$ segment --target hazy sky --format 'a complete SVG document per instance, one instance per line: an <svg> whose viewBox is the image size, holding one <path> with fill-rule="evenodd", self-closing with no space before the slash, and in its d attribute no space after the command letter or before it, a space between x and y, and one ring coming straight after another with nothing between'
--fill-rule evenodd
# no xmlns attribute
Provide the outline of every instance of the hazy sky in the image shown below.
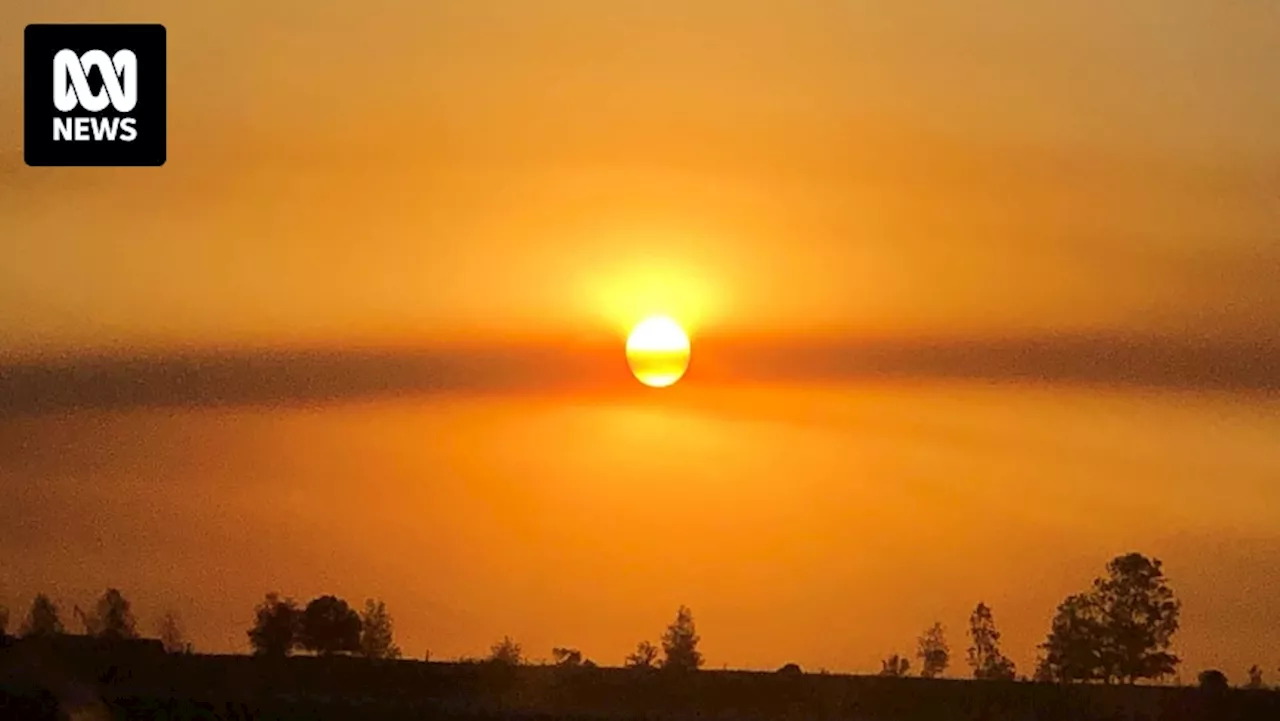
<svg viewBox="0 0 1280 721"><path fill-rule="evenodd" d="M936 619L947 624L959 660L967 612L981 599L993 605L1011 654L1026 672L1058 600L1085 587L1111 556L1135 549L1162 557L1187 607L1177 646L1196 670L1280 664L1280 406L1280 23L1280 3L1239 1L861 3L830 0L456 0L452 2L6 2L0 3L0 463L0 601L20 615L37 589L83 606L110 583L134 598L147 631L164 607L179 608L199 649L243 650L252 605L266 592L386 597L410 656L478 654L509 633L537 657L566 644L613 665L642 638L655 639L680 602L694 606L711 664L873 671ZM21 156L21 34L28 21L161 21L168 27L169 156L163 169L26 168ZM666 393L627 391L620 330L652 311L669 312L696 331L690 376ZM816 337L836 344L887 343L902 367L969 380L856 378L846 354L787 355ZM41 354L168 353L189 347L235 349L233 361L149 358L124 366L12 364ZM488 346L494 357L444 352L442 366L417 365L406 349L469 342ZM616 366L558 348L552 342L604 336L616 344ZM320 346L265 359L255 347ZM1111 339L1055 347L1072 331ZM1208 392L1226 377L1254 393ZM1169 355L1141 335L1194 348Z"/></svg>
<svg viewBox="0 0 1280 721"><path fill-rule="evenodd" d="M674 1L137 3L88 4L23 0L0 8L11 50L0 61L0 244L0 349L13 352L127 345L309 343L427 343L475 333L548 333L618 327L655 308L711 330L952 335L1091 329L1276 335L1280 317L1280 57L1280 8L1268 2L965 2L924 9L883 3ZM20 32L26 21L159 19L169 27L170 161L161 169L26 169L20 156Z"/></svg>

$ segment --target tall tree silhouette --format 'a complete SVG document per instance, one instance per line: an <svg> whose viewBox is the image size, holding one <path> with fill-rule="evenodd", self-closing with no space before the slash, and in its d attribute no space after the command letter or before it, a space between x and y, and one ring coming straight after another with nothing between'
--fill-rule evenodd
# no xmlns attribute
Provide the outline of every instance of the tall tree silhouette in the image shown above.
<svg viewBox="0 0 1280 721"><path fill-rule="evenodd" d="M52 635L64 633L65 629L59 615L59 609L50 597L42 593L36 596L20 631L21 635L25 637L47 637Z"/></svg>
<svg viewBox="0 0 1280 721"><path fill-rule="evenodd" d="M1247 671L1249 679L1244 688L1255 689L1261 689L1266 688L1263 679L1263 671L1258 665L1254 664Z"/></svg>
<svg viewBox="0 0 1280 721"><path fill-rule="evenodd" d="M918 646L917 657L922 661L921 676L925 678L934 678L942 674L949 665L950 654L949 647L945 638L945 630L941 623L935 622L918 640Z"/></svg>
<svg viewBox="0 0 1280 721"><path fill-rule="evenodd" d="M0 640L7 637L8 626L10 618L10 614L9 610L6 606L0 605Z"/></svg>
<svg viewBox="0 0 1280 721"><path fill-rule="evenodd" d="M361 621L360 616L348 605L346 601L331 595L325 595L312 600L301 614L300 643L303 648L321 655L329 655L346 652L356 652L360 651Z"/></svg>
<svg viewBox="0 0 1280 721"><path fill-rule="evenodd" d="M158 624L158 635L166 653L178 653L188 651L189 648L185 641L182 626L175 611L168 611L163 614Z"/></svg>
<svg viewBox="0 0 1280 721"><path fill-rule="evenodd" d="M386 609L385 603L381 600L367 599L361 616L360 653L367 658L394 659L400 657L400 649L393 643L393 621Z"/></svg>
<svg viewBox="0 0 1280 721"><path fill-rule="evenodd" d="M248 633L251 646L255 655L282 657L288 655L297 645L301 622L301 613L293 599L289 598L282 599L276 592L267 593L264 599L255 609L255 621Z"/></svg>
<svg viewBox="0 0 1280 721"><path fill-rule="evenodd" d="M637 644L635 651L628 655L624 662L625 667L629 668L644 669L656 668L659 651L650 641L642 641Z"/></svg>
<svg viewBox="0 0 1280 721"><path fill-rule="evenodd" d="M118 589L108 588L97 601L92 612L88 614L79 613L87 634L106 640L114 641L137 638L136 623L131 610L131 604Z"/></svg>
<svg viewBox="0 0 1280 721"><path fill-rule="evenodd" d="M662 645L665 656L662 667L668 669L693 671L701 667L704 661L702 654L697 649L700 638L697 634L692 612L688 607L681 605L678 610L676 618L667 628L662 637Z"/></svg>
<svg viewBox="0 0 1280 721"><path fill-rule="evenodd" d="M1015 676L1015 667L1013 662L1002 654L999 647L1000 633L996 628L991 610L985 603L979 602L970 616L968 633L972 643L967 652L967 660L973 672L973 678L981 680L1012 680Z"/></svg>
<svg viewBox="0 0 1280 721"><path fill-rule="evenodd" d="M908 672L910 667L910 663L908 659L895 653L882 661L882 669L878 675L888 677L904 677Z"/></svg>
<svg viewBox="0 0 1280 721"><path fill-rule="evenodd" d="M1168 651L1172 637L1179 627L1180 604L1169 587L1158 559L1149 559L1136 552L1117 557L1107 564L1107 576L1095 580L1089 592L1068 597L1058 608L1049 636L1042 646L1044 656L1036 677L1062 681L1099 680L1131 683L1139 679L1159 678L1174 672L1180 659Z"/></svg>
<svg viewBox="0 0 1280 721"><path fill-rule="evenodd" d="M1173 635L1179 627L1180 604L1169 587L1159 559L1149 559L1137 552L1114 558L1107 566L1107 577L1096 580L1094 590L1103 608L1107 631L1103 657L1107 675L1129 683L1141 679L1154 679L1173 673L1180 659L1168 652Z"/></svg>

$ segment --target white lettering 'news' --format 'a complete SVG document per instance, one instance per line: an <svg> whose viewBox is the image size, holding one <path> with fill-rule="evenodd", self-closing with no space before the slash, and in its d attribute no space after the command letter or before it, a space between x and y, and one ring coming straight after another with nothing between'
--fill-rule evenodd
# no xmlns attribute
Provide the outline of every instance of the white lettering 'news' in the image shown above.
<svg viewBox="0 0 1280 721"><path fill-rule="evenodd" d="M89 112L100 112L110 105L118 112L125 113L133 110L138 100L137 61L135 53L130 50L119 50L113 57L100 50L90 50L79 56L69 48L58 52L54 57L53 77L54 105L60 112L70 112L78 106ZM103 88L96 94L91 92L88 80L88 72L96 66L103 78Z"/></svg>

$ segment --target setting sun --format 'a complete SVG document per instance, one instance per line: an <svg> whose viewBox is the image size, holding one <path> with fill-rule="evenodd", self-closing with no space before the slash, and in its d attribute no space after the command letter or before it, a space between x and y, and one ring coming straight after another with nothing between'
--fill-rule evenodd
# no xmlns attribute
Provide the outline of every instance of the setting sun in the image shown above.
<svg viewBox="0 0 1280 721"><path fill-rule="evenodd" d="M643 384L657 388L671 386L683 376L688 366L690 357L690 344L688 336L677 322L667 316L655 316L642 321L631 331L626 344L627 360L634 375Z"/></svg>

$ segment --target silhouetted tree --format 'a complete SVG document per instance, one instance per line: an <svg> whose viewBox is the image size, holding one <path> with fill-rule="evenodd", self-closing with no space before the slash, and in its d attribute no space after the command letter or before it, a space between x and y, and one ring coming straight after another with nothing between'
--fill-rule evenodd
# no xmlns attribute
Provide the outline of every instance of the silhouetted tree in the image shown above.
<svg viewBox="0 0 1280 721"><path fill-rule="evenodd" d="M521 645L517 643L508 636L504 636L502 640L491 646L489 661L500 665L511 666L521 665L524 661Z"/></svg>
<svg viewBox="0 0 1280 721"><path fill-rule="evenodd" d="M882 661L882 669L878 675L888 677L904 677L908 672L910 667L910 663L908 659L895 653Z"/></svg>
<svg viewBox="0 0 1280 721"><path fill-rule="evenodd" d="M367 599L361 616L360 653L367 658L390 659L400 658L400 649L393 643L393 620L386 610L385 603L379 600Z"/></svg>
<svg viewBox="0 0 1280 721"><path fill-rule="evenodd" d="M968 632L972 642L967 652L968 665L973 669L973 678L983 680L1013 680L1015 676L1015 667L1013 662L1002 654L999 647L1000 633L996 628L991 610L985 603L979 602L971 614Z"/></svg>
<svg viewBox="0 0 1280 721"><path fill-rule="evenodd" d="M1200 688L1214 692L1225 692L1229 687L1228 679L1224 673L1215 669L1209 669L1201 672L1198 676L1198 680Z"/></svg>
<svg viewBox="0 0 1280 721"><path fill-rule="evenodd" d="M44 637L64 633L64 627L59 615L58 607L48 596L42 593L36 596L20 631L21 635L25 637Z"/></svg>
<svg viewBox="0 0 1280 721"><path fill-rule="evenodd" d="M682 604L678 610L676 618L668 627L662 638L662 645L665 656L662 666L667 669L693 671L701 667L704 661L703 656L697 649L700 638L697 634L691 610Z"/></svg>
<svg viewBox="0 0 1280 721"><path fill-rule="evenodd" d="M782 675L802 675L803 671L799 665L793 662L785 664L775 672Z"/></svg>
<svg viewBox="0 0 1280 721"><path fill-rule="evenodd" d="M267 593L264 599L255 609L255 624L248 632L251 646L255 655L284 657L289 654L297 645L301 622L301 613L293 599L289 598L281 599L277 593Z"/></svg>
<svg viewBox="0 0 1280 721"><path fill-rule="evenodd" d="M1158 559L1149 559L1137 552L1114 558L1107 566L1108 577L1094 581L1094 592L1098 597L1103 610L1105 637L1102 656L1105 675L1130 683L1138 679L1156 679L1173 673L1180 659L1168 652L1173 635L1179 627L1180 604L1169 587Z"/></svg>
<svg viewBox="0 0 1280 721"><path fill-rule="evenodd" d="M136 624L131 609L131 604L118 589L108 588L96 603L92 613L85 614L76 609L88 635L112 641L137 638Z"/></svg>
<svg viewBox="0 0 1280 721"><path fill-rule="evenodd" d="M578 649L561 647L556 647L552 649L552 655L554 663L558 666L573 667L580 666L583 661L582 654Z"/></svg>
<svg viewBox="0 0 1280 721"><path fill-rule="evenodd" d="M1263 677L1263 670L1256 664L1250 667L1247 672L1249 679L1245 687L1251 689L1261 689L1265 688Z"/></svg>
<svg viewBox="0 0 1280 721"><path fill-rule="evenodd" d="M917 657L922 661L921 676L925 678L934 678L942 674L949 665L949 647L945 638L945 630L941 623L934 623L918 640L918 646Z"/></svg>
<svg viewBox="0 0 1280 721"><path fill-rule="evenodd" d="M648 641L643 641L638 643L635 650L626 657L624 664L627 668L648 669L656 667L659 650L653 644Z"/></svg>
<svg viewBox="0 0 1280 721"><path fill-rule="evenodd" d="M179 653L188 651L189 647L185 641L182 626L176 612L171 610L164 613L158 624L158 637L167 653Z"/></svg>
<svg viewBox="0 0 1280 721"><path fill-rule="evenodd" d="M313 599L302 612L299 633L299 645L306 650L322 655L359 651L361 640L361 620L356 611L350 608L346 601L331 595L325 595Z"/></svg>
<svg viewBox="0 0 1280 721"><path fill-rule="evenodd" d="M1102 668L1101 650L1104 643L1104 621L1099 601L1090 594L1071 595L1060 604L1053 620L1050 633L1045 643L1040 646L1043 652L1036 674L1036 680L1066 682L1093 680L1101 678Z"/></svg>
<svg viewBox="0 0 1280 721"><path fill-rule="evenodd" d="M0 607L0 639L7 637L8 624L10 616L9 609L1 604Z"/></svg>
<svg viewBox="0 0 1280 721"><path fill-rule="evenodd" d="M1107 577L1094 580L1091 592L1070 596L1059 606L1049 637L1041 648L1046 652L1037 675L1060 681L1094 680L1131 682L1145 678L1159 678L1174 672L1179 659L1167 650L1178 627L1180 604L1169 587L1161 569L1161 562L1135 553L1114 558L1107 566Z"/></svg>

